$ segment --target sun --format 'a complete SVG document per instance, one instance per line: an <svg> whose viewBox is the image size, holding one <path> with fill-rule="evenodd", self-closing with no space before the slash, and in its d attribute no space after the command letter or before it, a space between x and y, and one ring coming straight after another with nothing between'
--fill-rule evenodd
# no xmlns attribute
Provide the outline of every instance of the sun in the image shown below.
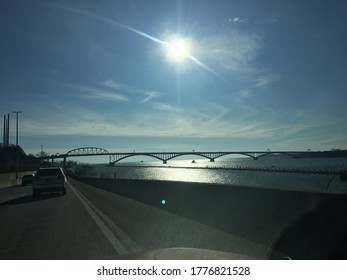
<svg viewBox="0 0 347 280"><path fill-rule="evenodd" d="M178 39L168 44L167 49L167 55L169 59L176 61L181 61L185 60L185 58L189 57L190 53L190 43L188 40L182 39Z"/></svg>

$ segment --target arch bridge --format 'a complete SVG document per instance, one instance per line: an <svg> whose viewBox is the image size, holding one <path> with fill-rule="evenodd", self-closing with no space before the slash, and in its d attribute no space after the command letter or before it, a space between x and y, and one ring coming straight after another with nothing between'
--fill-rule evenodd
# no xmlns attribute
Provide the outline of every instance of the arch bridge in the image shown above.
<svg viewBox="0 0 347 280"><path fill-rule="evenodd" d="M200 157L208 159L213 162L218 158L228 155L243 155L251 158L257 161L261 157L267 156L273 154L280 154L287 155L293 157L297 157L299 153L308 153L306 152L289 152L285 151L281 152L261 151L240 151L218 152L198 152L192 151L194 152L161 152L131 153L111 153L110 161L110 165L113 165L118 162L127 158L138 156L146 156L154 158L160 160L165 164L170 160L183 156L191 155L196 156L200 156Z"/></svg>
<svg viewBox="0 0 347 280"><path fill-rule="evenodd" d="M109 157L109 165L113 165L120 161L131 157L140 156L146 156L151 157L157 159L161 161L165 164L170 160L183 156L191 155L193 156L197 156L208 159L213 162L218 158L228 155L243 155L251 158L257 161L259 158L271 155L285 155L293 157L297 157L301 154L315 153L310 151L269 151L271 150L263 151L237 151L215 152L200 152L196 151L188 152L129 152L122 153L118 152L110 152L106 149L94 147L83 147L81 148L77 148L69 151L65 154L58 154L50 156L42 157L40 159L49 159L53 160L59 158L63 158L65 165L67 157L90 156L105 156L105 155Z"/></svg>
<svg viewBox="0 0 347 280"><path fill-rule="evenodd" d="M41 157L40 158L40 159L47 160L51 159L53 163L54 159L63 159L64 163L64 167L66 164L66 159L69 157L89 156L100 156L105 155L109 157L109 161L111 162L111 153L107 150L102 148L94 147L81 147L83 148L79 148L73 149L64 154L57 154L49 156Z"/></svg>

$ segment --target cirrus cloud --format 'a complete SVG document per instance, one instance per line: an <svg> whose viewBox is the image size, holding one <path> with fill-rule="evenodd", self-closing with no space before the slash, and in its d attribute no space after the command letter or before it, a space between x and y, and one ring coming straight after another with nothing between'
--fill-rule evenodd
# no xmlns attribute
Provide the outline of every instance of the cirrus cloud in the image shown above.
<svg viewBox="0 0 347 280"><path fill-rule="evenodd" d="M254 34L236 31L233 31L227 34L216 34L202 40L197 51L198 51L200 57L212 68L218 71L239 73L242 74L253 73L256 69L252 62L257 56L262 43L260 36Z"/></svg>

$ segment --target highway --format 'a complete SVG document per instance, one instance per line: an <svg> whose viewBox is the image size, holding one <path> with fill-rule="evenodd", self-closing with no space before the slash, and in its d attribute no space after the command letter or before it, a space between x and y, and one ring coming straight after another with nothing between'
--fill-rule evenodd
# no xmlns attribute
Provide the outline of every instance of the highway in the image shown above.
<svg viewBox="0 0 347 280"><path fill-rule="evenodd" d="M0 259L16 260L59 259L159 259L215 258L230 259L244 258L249 259L256 258L260 259L290 257L297 259L347 258L347 225L345 215L347 208L347 196L320 193L263 189L232 186L137 180L122 180L91 178L84 178L85 183L73 179L69 176L66 196L58 194L43 194L37 199L32 199L31 186L17 186L0 189ZM199 252L199 256L182 251L169 251L164 248L195 248L230 253L210 256L207 252ZM165 206L157 202L162 195L170 199ZM147 253L160 250L156 255ZM93 186L86 184L93 181Z"/></svg>
<svg viewBox="0 0 347 280"><path fill-rule="evenodd" d="M31 186L18 186L0 190L0 221L1 225L0 238L0 259L93 259L116 258L120 255L126 255L132 252L145 251L162 248L185 247L212 249L222 251L241 252L245 253L245 248L252 248L252 252L260 246L218 229L118 195L80 183L70 178L66 197L59 194L44 194L38 199L33 199L31 195ZM257 255L264 255L264 248L258 248Z"/></svg>

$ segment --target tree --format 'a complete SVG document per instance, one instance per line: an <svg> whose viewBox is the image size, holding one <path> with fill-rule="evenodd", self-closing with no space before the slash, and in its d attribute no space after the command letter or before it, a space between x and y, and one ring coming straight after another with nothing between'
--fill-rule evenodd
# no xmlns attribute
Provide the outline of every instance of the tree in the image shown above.
<svg viewBox="0 0 347 280"><path fill-rule="evenodd" d="M51 156L49 154L43 151L42 151L37 154L35 155L38 157L46 157Z"/></svg>
<svg viewBox="0 0 347 280"><path fill-rule="evenodd" d="M76 169L75 170L75 174L81 176L95 176L96 174L93 170L93 168L88 164L80 164L82 165L77 165Z"/></svg>

